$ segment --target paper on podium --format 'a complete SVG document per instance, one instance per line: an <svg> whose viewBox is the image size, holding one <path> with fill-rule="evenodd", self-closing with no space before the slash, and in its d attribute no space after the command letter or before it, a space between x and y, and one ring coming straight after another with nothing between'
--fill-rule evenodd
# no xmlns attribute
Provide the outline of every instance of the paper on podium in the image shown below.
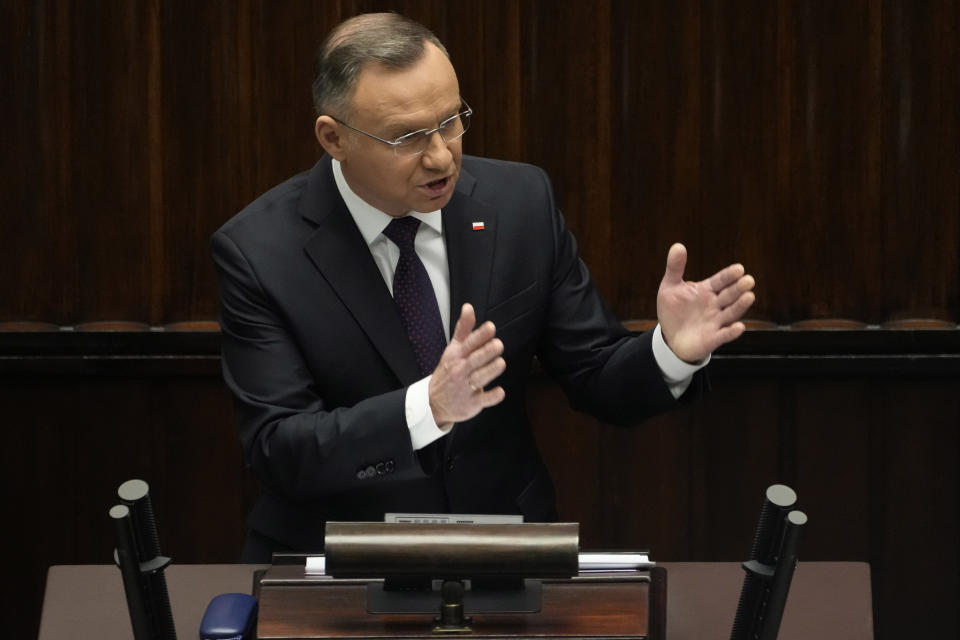
<svg viewBox="0 0 960 640"><path fill-rule="evenodd" d="M306 575L326 575L326 560L325 556L322 555L316 556L307 557L305 571Z"/></svg>
<svg viewBox="0 0 960 640"><path fill-rule="evenodd" d="M611 572L634 571L643 571L651 569L655 564L649 557L649 553L639 552L582 552L578 554L579 572Z"/></svg>

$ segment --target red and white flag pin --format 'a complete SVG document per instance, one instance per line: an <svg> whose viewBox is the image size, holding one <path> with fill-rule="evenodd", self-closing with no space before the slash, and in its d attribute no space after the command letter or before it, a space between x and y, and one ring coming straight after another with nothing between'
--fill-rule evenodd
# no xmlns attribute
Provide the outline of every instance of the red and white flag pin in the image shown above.
<svg viewBox="0 0 960 640"><path fill-rule="evenodd" d="M485 223L482 221L476 221L472 222L472 230L477 231L484 230L485 228Z"/></svg>

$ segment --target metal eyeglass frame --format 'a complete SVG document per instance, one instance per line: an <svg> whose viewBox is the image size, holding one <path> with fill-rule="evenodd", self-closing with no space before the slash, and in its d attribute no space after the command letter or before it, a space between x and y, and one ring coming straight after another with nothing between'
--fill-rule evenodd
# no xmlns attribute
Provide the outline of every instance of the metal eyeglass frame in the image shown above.
<svg viewBox="0 0 960 640"><path fill-rule="evenodd" d="M463 136L469 128L470 118L473 114L473 109L461 98L462 105L465 109L441 122L438 127L431 129L422 129L404 135L392 141L380 137L355 127L333 116L329 116L336 122L352 130L392 147L395 155L411 157L423 154L429 146L429 139L436 133L440 133L441 138L447 143L453 142ZM413 139L418 136L422 136L427 142L427 146L422 150L411 153L401 153L399 150L405 141ZM442 132L443 128L455 120L467 116L466 125L460 133L449 139L445 138Z"/></svg>

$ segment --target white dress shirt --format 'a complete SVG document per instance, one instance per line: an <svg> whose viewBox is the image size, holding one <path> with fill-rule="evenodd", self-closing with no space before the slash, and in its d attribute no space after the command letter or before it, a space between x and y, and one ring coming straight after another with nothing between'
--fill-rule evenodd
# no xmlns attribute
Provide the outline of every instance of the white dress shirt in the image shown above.
<svg viewBox="0 0 960 640"><path fill-rule="evenodd" d="M355 194L346 181L340 163L335 159L331 162L338 190L363 237L388 288L392 295L393 278L400 253L399 248L382 233L393 217L370 205ZM438 304L445 335L449 342L450 330L450 287L446 245L442 230L441 210L427 213L413 212L409 214L421 221L415 240L415 249L430 278ZM452 425L437 426L429 404L428 388L430 375L408 387L405 401L406 417L414 450L419 450L449 432ZM652 347L655 359L673 396L678 399L688 387L694 373L709 362L709 356L699 363L692 365L679 358L667 347L658 324L654 331Z"/></svg>

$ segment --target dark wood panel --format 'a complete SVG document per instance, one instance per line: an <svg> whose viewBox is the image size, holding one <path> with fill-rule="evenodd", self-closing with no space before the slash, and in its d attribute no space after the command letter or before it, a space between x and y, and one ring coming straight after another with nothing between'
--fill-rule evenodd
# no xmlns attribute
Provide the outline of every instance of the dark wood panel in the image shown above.
<svg viewBox="0 0 960 640"><path fill-rule="evenodd" d="M143 114L148 114L152 66L142 44L150 41L155 25L151 4L104 3L94 11L79 10L70 3L29 3L13 24L23 29L4 38L20 45L20 66L26 73L16 78L11 102L29 107L18 119L6 111L2 117L17 130L15 147L6 147L11 176L22 178L9 187L21 194L18 208L6 209L3 218L7 243L3 271L14 278L5 280L11 295L4 295L3 317L34 318L63 323L105 318L147 318L149 310L146 282L155 273L148 247L153 237L146 224L157 212L147 176L151 162Z"/></svg>
<svg viewBox="0 0 960 640"><path fill-rule="evenodd" d="M313 163L319 152L313 137L309 85L314 47L334 23L361 10L399 10L423 21L448 42L465 94L478 110L475 128L464 142L468 151L534 162L548 168L565 212L600 287L622 317L653 318L656 287L669 243L682 239L691 249L688 274L696 279L733 260L744 261L759 279L755 317L784 324L808 318L851 317L870 324L907 317L959 318L960 312L960 67L960 6L948 0L919 3L897 0L815 3L791 1L683 2L600 0L576 3L530 2L351 1L270 3L257 0L199 6L157 0L135 3L5 2L1 53L13 88L2 97L4 156L4 235L13 239L0 261L0 318L70 325L96 320L129 320L153 325L215 317L216 293L206 240L215 227L259 193Z"/></svg>
<svg viewBox="0 0 960 640"><path fill-rule="evenodd" d="M542 456L551 472L558 496L563 496L562 506L558 506L561 521L579 522L581 542L593 548L603 548L611 546L597 495L607 495L602 484L607 475L602 468L614 462L605 460L601 453L600 425L588 415L572 411L561 389L542 374L532 376L527 399L528 414L539 417L534 424L535 433Z"/></svg>
<svg viewBox="0 0 960 640"><path fill-rule="evenodd" d="M152 280L151 300L154 306L151 322L157 324L217 317L214 275L207 240L216 228L259 194L255 168L263 150L252 146L250 141L270 132L261 118L263 106L275 114L267 120L291 126L289 115L277 105L283 92L275 85L270 93L274 101L263 105L266 96L255 92L252 86L258 76L252 60L269 60L278 67L287 63L280 48L258 51L251 44L251 23L257 23L249 3L202 3L183 11L164 5L151 54L157 58L158 75L148 120L155 130L152 148L157 164L150 179L160 181L158 209L148 222L158 240L156 248L158 263L164 265L164 272ZM312 125L307 118L302 127L305 139ZM283 148L292 159L292 145L272 145Z"/></svg>
<svg viewBox="0 0 960 640"><path fill-rule="evenodd" d="M314 54L324 34L350 12L339 6L344 3L276 3L257 0L251 2L250 13L244 25L248 31L247 40L242 42L245 67L239 70L239 79L246 84L249 93L251 130L239 129L236 134L250 136L245 142L238 137L234 142L249 145L251 183L238 204L244 205L265 190L295 174L308 169L320 154L320 148L313 135L314 117L310 87ZM233 213L222 211L222 221Z"/></svg>
<svg viewBox="0 0 960 640"><path fill-rule="evenodd" d="M609 292L611 281L611 220L608 214L611 204L609 181L612 159L610 155L610 69L608 44L610 36L609 8L606 3L571 3L564 5L563 18L558 20L554 2L532 2L527 6L526 27L521 44L529 75L524 78L527 160L544 167L548 171L556 191L558 205L565 211L567 224L578 237L581 253L590 264L595 281L601 290Z"/></svg>
<svg viewBox="0 0 960 640"><path fill-rule="evenodd" d="M650 609L656 605L655 587L646 582L623 582L582 584L554 581L543 584L541 616L513 613L473 613L471 627L478 637L551 640L628 639L661 638L650 633L650 618L656 614ZM367 610L367 594L365 585L334 585L320 583L295 587L265 584L261 586L259 598L262 604L257 633L267 638L301 639L347 637L363 640L394 637L414 639L436 637L438 632L430 633L433 623L430 617L404 614L368 615Z"/></svg>
<svg viewBox="0 0 960 640"><path fill-rule="evenodd" d="M611 63L611 155L610 178L606 186L611 192L610 224L614 230L607 248L614 266L613 285L607 293L614 309L625 317L643 318L655 316L655 298L670 244L683 241L689 250L688 277L695 279L708 276L701 223L705 222L699 199L701 187L701 108L702 2L686 1L676 3L615 2L612 13ZM724 244L727 263L735 253Z"/></svg>
<svg viewBox="0 0 960 640"><path fill-rule="evenodd" d="M526 152L525 91L526 61L522 44L525 25L523 4L506 0L487 0L480 2L444 3L445 25L435 31L445 44L457 71L461 94L475 110L470 132L463 140L464 153L513 160L524 160Z"/></svg>
<svg viewBox="0 0 960 640"><path fill-rule="evenodd" d="M157 116L150 97L158 82L155 56L147 44L156 41L158 10L156 3L115 3L103 3L97 11L86 11L79 5L70 6L66 28L50 35L56 40L67 39L65 65L57 68L58 81L67 83L69 109L65 123L56 120L61 105L51 102L52 113L42 115L43 126L64 127L70 153L61 159L66 173L66 194L51 212L59 222L77 216L78 224L54 224L45 231L58 235L72 233L72 253L54 257L64 273L76 272L75 283L55 277L43 287L74 300L74 317L81 321L150 318L151 281L161 277L156 247L161 238L150 222L157 220L162 208L154 165L159 159L150 145L153 124ZM53 146L53 159L60 155L59 147Z"/></svg>
<svg viewBox="0 0 960 640"><path fill-rule="evenodd" d="M694 450L696 434L693 416L688 410L651 419L628 431L601 424L599 460L600 491L594 495L601 523L601 538L596 541L584 541L597 548L655 550L654 557L661 560L679 557L688 558L696 537L695 526L689 516L696 500L695 489L699 476Z"/></svg>
<svg viewBox="0 0 960 640"><path fill-rule="evenodd" d="M20 245L8 246L5 252L11 257L0 262L5 275L0 280L0 319L19 319L56 318L59 310L45 292L23 285L36 278L47 282L59 274L60 266L36 248L57 246L43 231L39 218L48 214L34 204L42 191L53 197L58 182L53 175L45 175L44 158L52 158L54 138L40 138L37 114L40 108L40 94L38 87L45 79L39 72L41 53L46 52L48 43L45 33L36 29L34 14L40 9L26 3L7 2L0 4L0 56L4 69L4 84L7 90L0 92L0 115L6 122L18 124L0 128L0 145L7 151L0 155L0 173L5 177L0 185L5 212L0 221L3 237L14 240ZM68 109L67 100L62 100L60 109Z"/></svg>
<svg viewBox="0 0 960 640"><path fill-rule="evenodd" d="M801 498L800 507L816 525L805 529L802 545L806 555L825 560L855 557L866 558L863 541L871 538L872 519L874 471L871 462L875 454L873 442L879 435L875 388L866 380L833 380L828 384L816 379L801 381L793 386L795 426L794 442L788 445L795 455L796 470L792 484Z"/></svg>
<svg viewBox="0 0 960 640"><path fill-rule="evenodd" d="M883 637L952 637L960 633L960 610L939 600L945 594L953 594L954 603L960 598L960 447L960 385L959 381L918 380L907 383L886 383L876 389L874 399L879 409L878 430L883 434L878 457L870 462L880 466L879 477L871 488L880 504L875 526L883 535L871 539L871 553L874 569L874 593L879 605L876 609L878 627L883 630ZM910 613L909 617L900 615L894 603Z"/></svg>
<svg viewBox="0 0 960 640"><path fill-rule="evenodd" d="M782 306L790 317L849 317L877 323L883 285L877 277L883 257L865 238L873 237L881 196L879 143L881 57L881 8L878 3L861 1L841 3L791 3L784 8L788 42L793 49L792 65L784 71L791 75L791 90L784 95L789 135L782 137L788 146L781 150L790 166L790 187L778 230L784 242L779 246L785 255L780 273L788 287Z"/></svg>
<svg viewBox="0 0 960 640"><path fill-rule="evenodd" d="M791 479L785 477L781 461L784 447L779 394L784 392L771 382L751 377L746 380L714 381L715 390L695 409L698 432L693 450L694 462L693 471L698 479L693 492L689 519L694 535L691 539L690 559L745 560L748 556L764 492L769 485L777 483L790 484Z"/></svg>
<svg viewBox="0 0 960 640"><path fill-rule="evenodd" d="M758 307L750 312L753 317L776 321L792 316L779 310L790 302L806 303L807 297L798 298L793 294L804 281L796 279L798 228L788 209L793 198L792 167L783 140L793 97L790 84L793 52L789 45L790 29L784 27L782 3L758 1L731 4L719 2L706 3L703 10L700 85L702 100L698 114L700 119L701 187L690 227L700 230L695 274L702 278L732 261L744 262L758 281ZM808 236L799 231L805 242Z"/></svg>
<svg viewBox="0 0 960 640"><path fill-rule="evenodd" d="M956 319L960 313L960 166L960 68L960 5L955 2L886 2L883 11L884 54L883 94L884 125L879 140L883 153L882 179L886 188L876 222L878 250L882 257L879 288L885 317L922 316Z"/></svg>

